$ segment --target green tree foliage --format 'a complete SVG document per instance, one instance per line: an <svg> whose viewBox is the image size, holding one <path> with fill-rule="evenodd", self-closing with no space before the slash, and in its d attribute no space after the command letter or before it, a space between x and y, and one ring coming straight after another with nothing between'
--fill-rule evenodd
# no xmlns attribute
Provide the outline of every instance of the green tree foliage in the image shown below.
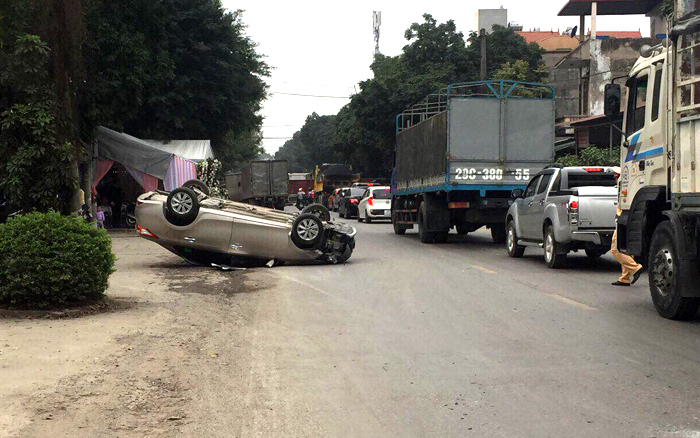
<svg viewBox="0 0 700 438"><path fill-rule="evenodd" d="M288 159L290 172L312 171L316 164L332 163L337 161L334 145L336 130L336 116L321 116L314 112L306 120L301 130L294 134L293 138L287 141L275 154L275 159Z"/></svg>
<svg viewBox="0 0 700 438"><path fill-rule="evenodd" d="M578 155L573 154L567 155L557 158L556 162L566 166L619 166L620 160L620 147L614 147L611 149L592 146L581 150Z"/></svg>
<svg viewBox="0 0 700 438"><path fill-rule="evenodd" d="M381 55L376 56L371 66L373 77L360 83L360 92L352 96L351 101L339 111L334 121L335 132L333 150L325 156L351 165L366 176L389 176L393 163L393 153L395 137L395 118L398 113L451 83L473 81L478 79L480 56L479 40L473 32L466 42L464 35L458 31L453 20L439 24L430 14L424 14L422 22L412 24L404 35L408 42L400 55L393 57ZM534 82L542 80L546 75L542 58L542 50L536 45L527 43L509 28L495 27L487 39L489 74L514 75L519 79ZM320 163L317 158L309 154L304 137L296 135L276 153L276 158L285 158L307 170Z"/></svg>
<svg viewBox="0 0 700 438"><path fill-rule="evenodd" d="M79 218L62 216L55 212L41 213L36 212L10 219L6 224L0 224L0 283L0 306L31 308L44 308L69 305L102 299L108 283L108 277L113 271L115 258L111 250L111 240L103 229L97 229Z"/></svg>
<svg viewBox="0 0 700 438"><path fill-rule="evenodd" d="M0 113L0 189L14 206L27 211L35 209L46 211L53 209L65 211L68 201L76 189L77 184L70 172L72 153L72 144L61 136L59 109L49 73L49 47L36 35L23 34L18 36L14 42L2 41L0 52L0 63L5 67L0 77L0 86L5 92Z"/></svg>
<svg viewBox="0 0 700 438"><path fill-rule="evenodd" d="M261 78L269 75L269 68L256 49L256 44L246 36L241 11L226 12L219 0L163 0L157 1L127 0L116 2L109 0L91 0L87 13L86 66L88 74L82 106L93 125L100 124L143 138L168 139L184 138L197 139L211 139L214 151L228 169L237 161L253 158L260 152L260 105L266 94L266 85Z"/></svg>

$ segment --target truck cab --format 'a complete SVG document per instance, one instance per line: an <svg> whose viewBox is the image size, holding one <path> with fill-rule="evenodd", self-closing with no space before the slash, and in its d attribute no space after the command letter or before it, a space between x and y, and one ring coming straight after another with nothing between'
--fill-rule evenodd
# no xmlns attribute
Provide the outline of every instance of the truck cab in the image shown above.
<svg viewBox="0 0 700 438"><path fill-rule="evenodd" d="M700 306L700 199L700 178L697 162L700 152L700 64L700 18L694 2L677 0L669 26L669 36L664 43L653 47L642 47L640 58L633 67L625 84L627 100L623 124L623 141L620 158L621 174L619 186L619 214L617 224L617 241L619 251L633 256L645 265L649 273L649 286L653 304L660 316L671 319L687 319L693 317ZM616 106L615 90L620 85L606 85L605 114L613 114Z"/></svg>

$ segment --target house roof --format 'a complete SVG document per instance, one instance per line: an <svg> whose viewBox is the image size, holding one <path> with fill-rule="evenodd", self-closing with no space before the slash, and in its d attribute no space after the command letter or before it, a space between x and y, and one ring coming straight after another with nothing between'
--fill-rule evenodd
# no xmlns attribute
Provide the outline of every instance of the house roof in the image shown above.
<svg viewBox="0 0 700 438"><path fill-rule="evenodd" d="M548 52L559 52L564 51L568 52L576 48L579 44L579 40L576 38L572 38L568 35L560 35L556 34L536 42L541 48Z"/></svg>
<svg viewBox="0 0 700 438"><path fill-rule="evenodd" d="M641 14L646 14L663 0L597 0L597 15L618 15ZM591 15L591 4L596 0L568 0L558 14L560 16L572 16Z"/></svg>
<svg viewBox="0 0 700 438"><path fill-rule="evenodd" d="M637 30L638 31L596 31L597 37L622 38L642 38L641 31ZM588 34L590 37L590 30Z"/></svg>
<svg viewBox="0 0 700 438"><path fill-rule="evenodd" d="M558 33L553 31L516 31L516 33L523 37L527 43L537 42L554 35L558 35Z"/></svg>

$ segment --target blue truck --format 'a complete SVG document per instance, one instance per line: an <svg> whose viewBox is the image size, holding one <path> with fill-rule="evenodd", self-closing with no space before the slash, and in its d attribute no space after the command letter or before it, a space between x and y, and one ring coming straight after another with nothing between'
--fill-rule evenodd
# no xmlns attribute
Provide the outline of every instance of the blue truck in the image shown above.
<svg viewBox="0 0 700 438"><path fill-rule="evenodd" d="M432 94L396 117L396 155L393 181L392 218L394 233L401 235L416 225L422 243L441 243L446 241L452 227L461 235L486 227L490 228L494 242L504 243L506 239L505 218L512 201L512 189L525 189L529 179L554 160L554 131L555 93L551 85L501 80L451 84L438 93Z"/></svg>

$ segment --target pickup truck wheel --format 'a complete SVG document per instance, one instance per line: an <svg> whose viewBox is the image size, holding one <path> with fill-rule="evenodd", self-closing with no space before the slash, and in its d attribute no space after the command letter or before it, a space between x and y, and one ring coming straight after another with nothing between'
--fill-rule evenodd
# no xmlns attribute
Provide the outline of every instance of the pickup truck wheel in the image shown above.
<svg viewBox="0 0 700 438"><path fill-rule="evenodd" d="M321 242L323 238L323 225L320 218L314 214L306 213L298 216L292 224L291 238L294 244L301 249L311 249L318 246Z"/></svg>
<svg viewBox="0 0 700 438"><path fill-rule="evenodd" d="M563 267L566 261L567 255L559 253L559 244L556 240L554 234L553 228L550 224L546 230L544 238L544 258L549 268L556 269Z"/></svg>
<svg viewBox="0 0 700 438"><path fill-rule="evenodd" d="M498 224L491 226L491 234L493 242L498 244L502 244L506 243L507 236L506 231L505 225Z"/></svg>
<svg viewBox="0 0 700 438"><path fill-rule="evenodd" d="M423 243L432 243L435 237L435 233L427 230L426 223L426 212L425 203L421 203L419 210L418 232L419 236L419 240Z"/></svg>
<svg viewBox="0 0 700 438"><path fill-rule="evenodd" d="M667 221L658 226L654 232L651 242L649 254L649 285L653 303L658 313L664 318L678 320L690 319L697 311L700 306L700 299L696 298L683 297L681 292L682 266L678 257L673 229Z"/></svg>
<svg viewBox="0 0 700 438"><path fill-rule="evenodd" d="M524 255L525 247L517 244L518 237L515 228L514 221L509 221L507 228L507 242L508 256L515 258L519 258Z"/></svg>
<svg viewBox="0 0 700 438"><path fill-rule="evenodd" d="M174 225L181 226L185 226L191 224L197 217L200 207L198 198L195 192L189 188L185 187L178 187L169 194L166 201L166 219Z"/></svg>

